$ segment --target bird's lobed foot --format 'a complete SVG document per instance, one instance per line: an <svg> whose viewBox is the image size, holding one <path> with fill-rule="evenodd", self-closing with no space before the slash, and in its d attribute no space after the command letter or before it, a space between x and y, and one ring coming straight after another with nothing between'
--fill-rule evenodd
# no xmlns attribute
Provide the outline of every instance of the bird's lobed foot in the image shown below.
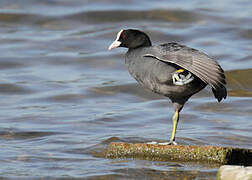
<svg viewBox="0 0 252 180"><path fill-rule="evenodd" d="M154 141L150 141L152 142L148 142L145 144L151 144L154 145L159 143L155 141Z"/></svg>
<svg viewBox="0 0 252 180"><path fill-rule="evenodd" d="M149 144L156 145L154 144L163 145L176 145L178 144L174 141L164 142L160 143L153 141L152 142L148 142L145 144Z"/></svg>
<svg viewBox="0 0 252 180"><path fill-rule="evenodd" d="M181 86L189 83L194 80L194 78L192 74L188 71L182 70L184 69L180 69L176 71L175 72L172 77L173 81L174 86L175 85L179 85Z"/></svg>
<svg viewBox="0 0 252 180"><path fill-rule="evenodd" d="M168 141L170 142L157 143L160 145L176 145L178 144L174 141Z"/></svg>

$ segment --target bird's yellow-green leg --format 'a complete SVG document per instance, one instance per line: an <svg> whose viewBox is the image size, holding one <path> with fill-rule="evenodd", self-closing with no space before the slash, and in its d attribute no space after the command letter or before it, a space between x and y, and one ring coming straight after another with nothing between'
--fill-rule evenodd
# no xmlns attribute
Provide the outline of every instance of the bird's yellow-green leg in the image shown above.
<svg viewBox="0 0 252 180"><path fill-rule="evenodd" d="M172 144L176 145L177 143L175 141L175 137L177 126L179 119L179 112L180 111L176 110L174 115L173 118L173 127L172 134L170 140L170 144Z"/></svg>

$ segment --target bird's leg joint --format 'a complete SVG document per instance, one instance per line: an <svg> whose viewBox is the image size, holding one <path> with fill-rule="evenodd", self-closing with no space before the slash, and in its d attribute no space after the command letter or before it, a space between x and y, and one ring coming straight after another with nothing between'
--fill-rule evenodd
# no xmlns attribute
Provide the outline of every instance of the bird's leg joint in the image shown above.
<svg viewBox="0 0 252 180"><path fill-rule="evenodd" d="M174 86L175 85L179 85L181 86L189 83L194 80L194 77L190 72L183 69L178 69L172 76Z"/></svg>

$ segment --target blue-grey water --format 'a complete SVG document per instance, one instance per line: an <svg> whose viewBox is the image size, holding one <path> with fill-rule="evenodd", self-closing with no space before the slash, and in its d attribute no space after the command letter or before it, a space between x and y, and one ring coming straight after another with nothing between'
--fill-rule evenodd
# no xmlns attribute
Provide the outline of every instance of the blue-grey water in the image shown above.
<svg viewBox="0 0 252 180"><path fill-rule="evenodd" d="M193 96L182 111L177 133L177 140L179 144L202 145L216 145L246 148L252 148L252 0L215 0L211 1L191 0L171 1L159 0L155 1L145 0L132 1L128 0L72 0L47 0L43 1L25 0L0 0L0 154L0 179L13 178L34 179L38 178L67 179L75 178L108 180L113 179L215 179L217 168L189 165L173 162L157 162L129 159L107 159L102 155L108 144L113 141L135 142L158 141L167 141L171 133L173 109L169 99L151 93L141 88L129 74L124 64L124 54L127 49L106 50L121 28L138 28L148 33L154 44L175 41L198 49L217 59L226 72L228 84L228 99L218 104L209 88Z"/></svg>

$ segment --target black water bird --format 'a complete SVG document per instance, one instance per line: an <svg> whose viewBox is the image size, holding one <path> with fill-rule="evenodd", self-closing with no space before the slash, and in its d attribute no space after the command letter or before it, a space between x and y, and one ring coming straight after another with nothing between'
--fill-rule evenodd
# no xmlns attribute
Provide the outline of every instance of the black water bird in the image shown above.
<svg viewBox="0 0 252 180"><path fill-rule="evenodd" d="M203 89L208 85L210 86L215 97L219 102L227 96L226 84L224 72L220 65L212 58L202 52L192 48L173 42L153 46L147 34L138 30L132 29L125 30L122 30L118 33L115 41L109 46L109 50L119 47L129 48L126 54L125 63L131 75L143 86L156 93L166 96L172 101L175 111L173 118L173 128L170 140L167 144L176 144L175 139L176 130L179 119L179 114L187 100L193 95Z"/></svg>

